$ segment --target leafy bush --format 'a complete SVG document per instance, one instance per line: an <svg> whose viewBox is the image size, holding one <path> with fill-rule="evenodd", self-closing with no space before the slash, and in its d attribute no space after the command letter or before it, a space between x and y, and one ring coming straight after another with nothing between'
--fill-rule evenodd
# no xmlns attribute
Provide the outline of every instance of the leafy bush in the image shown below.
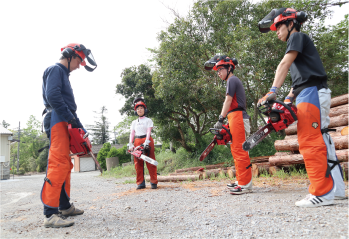
<svg viewBox="0 0 349 239"><path fill-rule="evenodd" d="M20 167L18 173L20 175L24 175L26 171L25 170L24 168Z"/></svg>
<svg viewBox="0 0 349 239"><path fill-rule="evenodd" d="M105 170L106 170L106 159L109 152L111 148L111 145L108 141L107 143L104 143L103 146L99 152L97 158L97 160L102 168Z"/></svg>
<svg viewBox="0 0 349 239"><path fill-rule="evenodd" d="M126 163L131 161L131 155L126 153L127 149L127 145L123 146L123 147L116 150L117 151L117 155L119 158L119 162L121 166L123 164L121 163Z"/></svg>
<svg viewBox="0 0 349 239"><path fill-rule="evenodd" d="M108 153L107 156L107 158L116 157L118 157L117 153L117 149L114 147L112 147Z"/></svg>

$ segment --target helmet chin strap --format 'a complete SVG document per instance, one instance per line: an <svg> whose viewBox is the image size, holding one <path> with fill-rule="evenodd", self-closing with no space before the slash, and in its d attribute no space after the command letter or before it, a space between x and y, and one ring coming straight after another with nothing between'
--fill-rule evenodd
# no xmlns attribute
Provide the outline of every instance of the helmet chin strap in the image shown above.
<svg viewBox="0 0 349 239"><path fill-rule="evenodd" d="M292 30L288 30L288 28L290 21L287 21L286 26L287 26L288 34L286 38L286 40L287 42L290 36L291 31L292 32L295 27L295 23L293 21L293 25L291 29Z"/></svg>

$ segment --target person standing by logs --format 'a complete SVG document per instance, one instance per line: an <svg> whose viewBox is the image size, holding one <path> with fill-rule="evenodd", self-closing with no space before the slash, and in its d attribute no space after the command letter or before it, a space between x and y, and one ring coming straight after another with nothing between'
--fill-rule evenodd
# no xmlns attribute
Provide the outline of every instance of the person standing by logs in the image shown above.
<svg viewBox="0 0 349 239"><path fill-rule="evenodd" d="M331 91L327 85L327 76L318 53L311 39L305 34L300 31L301 26L307 19L307 14L304 12L298 12L294 9L290 8L281 8L277 10L273 10L264 18L259 23L259 29L263 34L271 30L276 32L279 39L287 44L285 55L278 66L275 75L274 81L269 93L258 101L258 106L262 105L269 100L275 100L278 90L284 82L289 70L292 78L292 87L290 92L284 102L290 105L296 99L298 123L297 125L298 133L299 150L303 157L311 185L309 189L310 194L303 199L295 203L296 206L303 207L315 207L334 204L334 199L345 199L345 185L343 180L342 171L335 153L334 144L328 132L328 126L330 121L329 114L331 99Z"/></svg>
<svg viewBox="0 0 349 239"><path fill-rule="evenodd" d="M154 141L151 136L151 131L153 127L153 121L145 116L148 112L144 99L140 98L136 98L133 103L134 103L134 113L140 117L133 121L131 127L131 131L129 140L128 149L132 151L136 147L143 144L144 150L149 157L155 160ZM137 187L136 189L143 189L147 186L145 185L144 172L144 161L134 157L135 168L137 175L136 179ZM157 167L147 162L146 163L150 177L151 188L156 190L158 181L157 178Z"/></svg>
<svg viewBox="0 0 349 239"><path fill-rule="evenodd" d="M233 156L235 165L237 182L226 185L230 189L230 193L234 195L248 193L252 191L252 175L251 164L248 152L243 150L242 145L246 139L250 132L249 116L246 111L246 97L244 88L240 79L233 74L235 68L238 62L235 58L232 59L224 55L216 55L205 63L205 69L210 70L212 69L217 71L218 75L223 81L227 81L225 101L218 121L213 128L222 129L223 122L226 116L228 118L229 126L232 137L231 152Z"/></svg>

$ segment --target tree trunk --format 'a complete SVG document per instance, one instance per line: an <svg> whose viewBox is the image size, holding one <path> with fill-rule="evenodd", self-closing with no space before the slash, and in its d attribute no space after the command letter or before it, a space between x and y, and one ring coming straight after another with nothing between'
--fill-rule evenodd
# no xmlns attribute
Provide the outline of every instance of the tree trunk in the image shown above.
<svg viewBox="0 0 349 239"><path fill-rule="evenodd" d="M270 165L273 166L279 166L297 164L304 164L304 160L302 155L300 154L289 154L291 155L275 156L271 156L269 159ZM344 162L348 161L348 149L345 149L341 150L336 150L336 154L338 159L340 162Z"/></svg>
<svg viewBox="0 0 349 239"><path fill-rule="evenodd" d="M203 172L203 179L207 179L209 178L218 176L218 175L222 169L220 168L217 169L207 170Z"/></svg>
<svg viewBox="0 0 349 239"><path fill-rule="evenodd" d="M348 94L345 94L338 96L331 99L331 106L330 106L331 108L334 107L341 105L348 104Z"/></svg>
<svg viewBox="0 0 349 239"><path fill-rule="evenodd" d="M349 127L348 126L346 127L341 130L341 135L348 135L348 131Z"/></svg>
<svg viewBox="0 0 349 239"><path fill-rule="evenodd" d="M227 176L230 178L234 178L236 174L236 173L235 169L228 169L227 172Z"/></svg>
<svg viewBox="0 0 349 239"><path fill-rule="evenodd" d="M345 178L348 182L348 162L344 162L339 164L341 165L341 166L344 173Z"/></svg>
<svg viewBox="0 0 349 239"><path fill-rule="evenodd" d="M330 118L330 123L328 127L328 128L332 128L342 126L347 126L348 124L348 114L344 114ZM293 125L285 129L286 135L292 135L297 133L297 125Z"/></svg>
<svg viewBox="0 0 349 239"><path fill-rule="evenodd" d="M344 134L341 134L341 131L348 126L342 126L333 128L331 128L336 130L337 131L332 131L328 132L331 137L343 136L342 135ZM289 140L298 139L298 135L296 134L294 135L288 135L282 140Z"/></svg>
<svg viewBox="0 0 349 239"><path fill-rule="evenodd" d="M157 179L160 182L171 182L186 181L190 181L188 180L194 181L202 179L202 174L197 174L195 175L186 175L168 176L158 176ZM150 176L148 175L144 178L148 181L150 181Z"/></svg>
<svg viewBox="0 0 349 239"><path fill-rule="evenodd" d="M251 163L254 164L252 163L257 163L268 162L269 160L269 156L262 156L258 157L255 157L250 159Z"/></svg>
<svg viewBox="0 0 349 239"><path fill-rule="evenodd" d="M252 164L252 177L257 177L263 172L267 172L269 171L270 163L268 162L265 162L261 163L256 163Z"/></svg>
<svg viewBox="0 0 349 239"><path fill-rule="evenodd" d="M344 104L346 105L341 105L330 109L329 116L329 117L333 117L344 114L348 114L348 104Z"/></svg>
<svg viewBox="0 0 349 239"><path fill-rule="evenodd" d="M285 140L276 140L274 144L276 150L279 151L299 151L299 145L298 140L297 138L287 139L285 137ZM348 135L344 136L340 136L332 137L332 143L333 141L335 145L335 149L339 150L342 149L347 149L348 147Z"/></svg>
<svg viewBox="0 0 349 239"><path fill-rule="evenodd" d="M202 168L206 168L206 170L221 168L225 168L227 167L223 167L225 163L220 163L218 164L212 165L208 165L204 166L187 168L183 169L179 169L175 170L176 173L189 172L198 170Z"/></svg>

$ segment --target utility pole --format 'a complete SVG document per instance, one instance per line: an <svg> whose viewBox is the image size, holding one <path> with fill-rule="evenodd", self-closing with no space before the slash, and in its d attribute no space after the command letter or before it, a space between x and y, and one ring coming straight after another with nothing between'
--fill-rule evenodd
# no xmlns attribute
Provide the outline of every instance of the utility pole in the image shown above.
<svg viewBox="0 0 349 239"><path fill-rule="evenodd" d="M19 171L19 157L20 143L20 122L19 122L18 137L18 144L17 159L17 175Z"/></svg>

